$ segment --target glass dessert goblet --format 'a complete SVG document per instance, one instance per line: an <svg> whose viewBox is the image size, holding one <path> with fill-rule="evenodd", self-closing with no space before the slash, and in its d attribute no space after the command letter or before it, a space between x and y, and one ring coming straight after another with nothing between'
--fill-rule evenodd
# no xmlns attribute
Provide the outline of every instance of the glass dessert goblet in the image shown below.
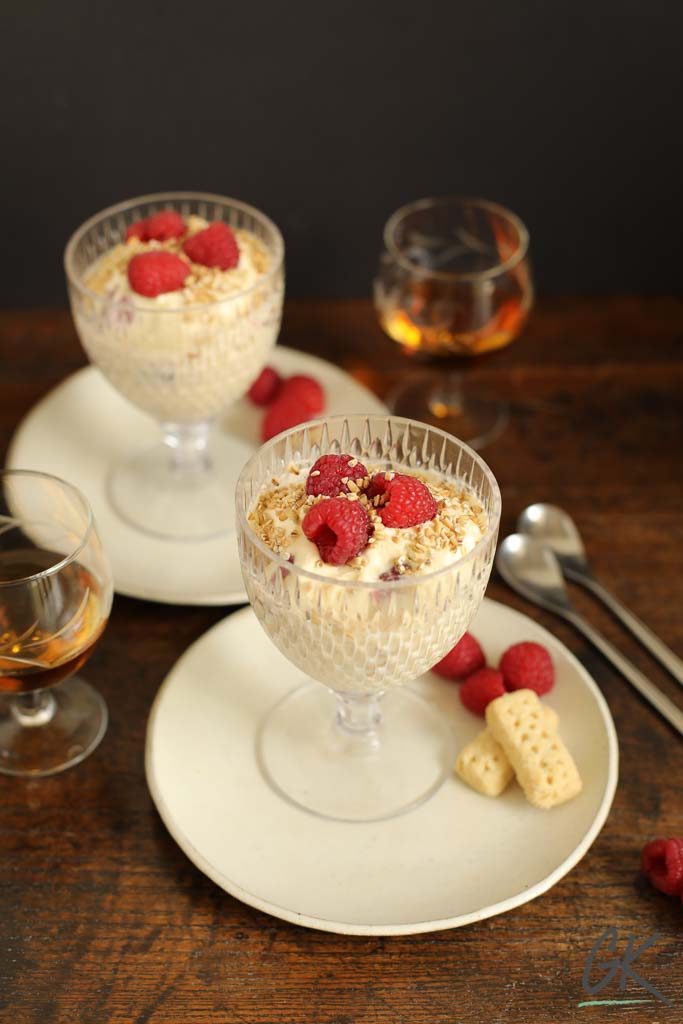
<svg viewBox="0 0 683 1024"><path fill-rule="evenodd" d="M73 317L84 349L112 385L133 404L159 421L160 443L112 468L108 480L108 497L120 516L136 528L160 537L175 540L202 540L233 529L233 493L238 473L251 447L213 428L224 409L243 395L259 374L279 333L284 287L284 244L278 228L262 212L236 200L203 193L178 192L144 196L106 209L80 226L65 247L65 267ZM148 282L143 295L133 288L128 274L131 258L157 251L187 275L181 286L155 294L156 281ZM239 252L237 264L226 269L216 265L215 253L189 256L184 247L191 235L216 222L230 226ZM151 239L138 236L140 223L168 210L181 218L178 236L165 237L164 225Z"/></svg>
<svg viewBox="0 0 683 1024"><path fill-rule="evenodd" d="M499 490L492 472L475 452L438 428L394 416L356 415L318 420L279 435L257 451L243 469L236 492L239 549L245 585L253 610L269 637L308 680L281 700L261 724L256 746L261 766L270 785L289 801L319 815L339 820L364 821L388 818L415 807L434 793L452 770L456 753L450 726L436 708L407 686L441 659L466 630L484 595L494 554L501 507ZM348 454L372 471L424 472L464 488L481 505L483 527L470 551L434 572L375 579L345 579L331 566L313 562L314 569L275 551L253 527L253 514L260 495L276 480L288 479L291 466L302 481L307 470L321 454Z"/></svg>
<svg viewBox="0 0 683 1024"><path fill-rule="evenodd" d="M9 469L0 473L0 773L22 776L43 776L59 772L84 759L97 747L107 727L107 708L101 696L77 674L88 659L106 626L111 606L113 590L111 574L88 503L75 487L49 474Z"/></svg>
<svg viewBox="0 0 683 1024"><path fill-rule="evenodd" d="M391 402L392 411L443 427L477 449L496 439L507 421L507 406L466 381L460 369L466 361L509 345L523 329L534 299L528 253L529 237L526 227L514 213L495 203L479 199L448 197L421 200L400 208L389 218L384 231L384 248L374 286L375 304L382 328L414 360L431 361L432 369L412 374L410 382L396 391Z"/></svg>

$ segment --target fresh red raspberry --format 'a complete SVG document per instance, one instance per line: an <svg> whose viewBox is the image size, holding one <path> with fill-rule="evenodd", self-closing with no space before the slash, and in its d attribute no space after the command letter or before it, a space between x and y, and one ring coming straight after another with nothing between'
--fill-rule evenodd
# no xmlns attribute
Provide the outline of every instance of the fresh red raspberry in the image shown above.
<svg viewBox="0 0 683 1024"><path fill-rule="evenodd" d="M128 265L128 278L131 288L138 294L149 297L153 297L182 288L187 277L190 272L190 267L183 259L172 253L160 250L156 250L138 254L132 257Z"/></svg>
<svg viewBox="0 0 683 1024"><path fill-rule="evenodd" d="M466 632L446 656L433 667L432 671L448 679L463 679L486 666L485 656L479 643L470 633Z"/></svg>
<svg viewBox="0 0 683 1024"><path fill-rule="evenodd" d="M212 223L206 228L188 238L183 244L184 253L194 262L209 267L215 267L225 271L237 267L239 260L239 249L236 238L229 226L220 220Z"/></svg>
<svg viewBox="0 0 683 1024"><path fill-rule="evenodd" d="M270 366L266 366L262 370L259 376L250 387L247 393L249 398L255 405L262 406L269 405L277 396L281 388L282 383L282 379L276 370Z"/></svg>
<svg viewBox="0 0 683 1024"><path fill-rule="evenodd" d="M305 375L295 375L285 380L283 386L283 393L305 407L310 417L317 415L323 411L325 406L325 394L322 385L312 377Z"/></svg>
<svg viewBox="0 0 683 1024"><path fill-rule="evenodd" d="M338 565L345 564L357 555L367 544L370 532L370 518L364 507L358 502L336 497L323 500L312 506L303 519L302 528L306 537L316 544L322 560L329 564Z"/></svg>
<svg viewBox="0 0 683 1024"><path fill-rule="evenodd" d="M683 838L659 838L648 843L643 849L641 856L641 867L654 887L669 895L683 897Z"/></svg>
<svg viewBox="0 0 683 1024"><path fill-rule="evenodd" d="M288 398L281 392L267 409L262 424L261 437L264 442L284 431L304 422L310 418L307 412L300 404Z"/></svg>
<svg viewBox="0 0 683 1024"><path fill-rule="evenodd" d="M484 716L487 705L493 700L504 695L506 691L501 673L495 669L487 668L482 668L468 677L459 689L460 697L464 706L477 715Z"/></svg>
<svg viewBox="0 0 683 1024"><path fill-rule="evenodd" d="M164 241L182 237L186 231L186 225L180 214L172 210L163 210L145 219L139 220L130 225L126 232L126 239L136 237L143 241L155 240Z"/></svg>
<svg viewBox="0 0 683 1024"><path fill-rule="evenodd" d="M343 478L354 480L362 479L368 475L366 467L348 454L332 454L321 456L312 466L306 482L306 494L311 495L325 495L329 497L335 497L342 493L348 492L348 485L342 482ZM355 460L354 466L348 464Z"/></svg>
<svg viewBox="0 0 683 1024"><path fill-rule="evenodd" d="M385 503L377 509L378 514L385 526L390 527L405 528L415 526L433 519L437 512L437 504L429 489L415 477L397 473L390 479L383 473L375 475L372 479L367 493L370 499L378 495L385 495Z"/></svg>
<svg viewBox="0 0 683 1024"><path fill-rule="evenodd" d="M532 642L522 642L512 646L506 650L501 659L498 669L502 672L507 690L530 689L534 691L540 696L549 692L554 685L555 677L553 662L546 648L539 644Z"/></svg>

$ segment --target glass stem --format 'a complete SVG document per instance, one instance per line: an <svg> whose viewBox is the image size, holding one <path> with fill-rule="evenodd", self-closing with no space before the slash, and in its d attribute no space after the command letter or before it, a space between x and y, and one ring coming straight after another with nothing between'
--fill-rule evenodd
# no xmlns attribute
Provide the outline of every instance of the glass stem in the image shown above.
<svg viewBox="0 0 683 1024"><path fill-rule="evenodd" d="M198 422L184 423L163 422L161 425L163 434L163 442L169 452L169 468L172 473L194 476L206 473L213 467L208 449L212 420Z"/></svg>
<svg viewBox="0 0 683 1024"><path fill-rule="evenodd" d="M12 714L22 727L32 728L47 724L53 718L56 708L56 700L50 690L37 690L17 695L11 703Z"/></svg>
<svg viewBox="0 0 683 1024"><path fill-rule="evenodd" d="M351 746L360 753L368 753L378 750L380 743L380 728L382 719L380 704L383 692L372 694L363 694L337 693L337 726Z"/></svg>
<svg viewBox="0 0 683 1024"><path fill-rule="evenodd" d="M461 415L464 405L464 392L463 373L448 369L430 391L428 401L429 408L432 414L439 419Z"/></svg>

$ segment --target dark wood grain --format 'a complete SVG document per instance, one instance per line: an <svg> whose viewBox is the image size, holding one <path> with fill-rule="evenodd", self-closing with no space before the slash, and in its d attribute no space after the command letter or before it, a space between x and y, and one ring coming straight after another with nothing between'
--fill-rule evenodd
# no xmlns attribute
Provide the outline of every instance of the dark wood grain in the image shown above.
<svg viewBox="0 0 683 1024"><path fill-rule="evenodd" d="M683 907L651 890L637 872L643 841L658 834L683 834L683 747L671 731L570 628L536 612L494 580L488 593L543 621L582 659L603 689L616 721L621 747L621 777L614 808L600 837L580 864L548 894L511 913L467 928L408 938L344 938L287 925L236 902L190 865L162 827L144 784L143 745L147 712L161 680L185 648L227 612L223 609L168 607L118 597L107 632L87 671L109 703L112 723L104 743L87 762L60 777L30 782L0 778L0 1020L25 1024L162 1024L416 1022L450 1024L683 1020ZM683 653L682 579L683 301L617 298L588 300L563 299L541 304L523 341L471 368L474 375L513 403L511 427L486 453L503 491L505 532L527 502L548 499L564 505L579 522L597 572L679 654ZM4 445L31 404L84 360L67 313L35 311L0 314L0 433ZM383 395L408 369L404 358L380 332L367 301L289 303L282 341L327 356ZM628 937L661 936L636 967L674 1003L580 1009L583 962L599 934L612 925L619 929L622 950ZM673 697L677 688L601 608L579 593L578 600L598 626ZM616 979L602 996L619 997ZM626 995L648 996L630 982Z"/></svg>

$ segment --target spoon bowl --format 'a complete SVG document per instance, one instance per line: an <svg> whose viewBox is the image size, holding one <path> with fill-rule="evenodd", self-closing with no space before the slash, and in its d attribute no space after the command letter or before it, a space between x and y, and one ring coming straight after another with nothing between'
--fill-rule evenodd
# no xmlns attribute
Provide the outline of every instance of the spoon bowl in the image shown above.
<svg viewBox="0 0 683 1024"><path fill-rule="evenodd" d="M537 540L550 547L563 567L579 569L585 573L590 571L584 546L578 530L571 516L561 508L547 503L537 503L529 506L520 514L518 521L518 529L520 533Z"/></svg>
<svg viewBox="0 0 683 1024"><path fill-rule="evenodd" d="M499 547L496 559L496 567L503 578L511 587L532 601L552 610L570 610L571 605L565 585L561 567L553 551L534 538L520 534L512 534L503 540Z"/></svg>

